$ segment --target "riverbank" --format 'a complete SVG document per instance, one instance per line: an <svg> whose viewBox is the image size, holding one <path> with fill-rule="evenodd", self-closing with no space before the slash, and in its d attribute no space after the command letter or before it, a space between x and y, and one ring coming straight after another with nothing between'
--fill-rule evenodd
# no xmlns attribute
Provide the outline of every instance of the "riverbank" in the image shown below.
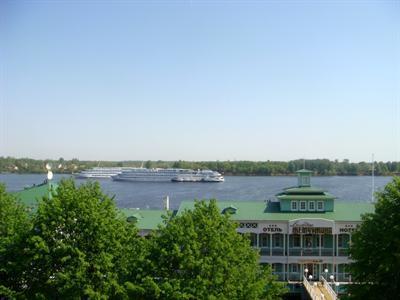
<svg viewBox="0 0 400 300"><path fill-rule="evenodd" d="M53 172L59 174L71 174L96 167L131 167L162 168L203 169L208 169L216 171L227 176L294 176L296 171L303 168L313 171L313 176L371 176L372 166L371 162L351 162L345 159L343 161L323 159L280 161L171 161L81 161L77 159L67 160L61 158L57 160L37 160L25 158L0 157L0 172L17 173L22 174L38 174L46 172L45 167L47 163L51 163ZM374 172L376 176L389 176L400 175L400 162L381 162L374 162Z"/></svg>

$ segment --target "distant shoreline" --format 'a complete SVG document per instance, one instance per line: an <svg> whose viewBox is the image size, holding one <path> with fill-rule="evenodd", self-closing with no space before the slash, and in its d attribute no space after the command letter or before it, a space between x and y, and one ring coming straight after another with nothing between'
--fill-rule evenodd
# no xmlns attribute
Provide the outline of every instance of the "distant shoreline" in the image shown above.
<svg viewBox="0 0 400 300"><path fill-rule="evenodd" d="M230 174L225 173L224 176L241 177L292 177L297 175L295 173L291 174L276 174L270 175L248 174ZM350 174L343 174L323 175L317 174L312 176L317 177L333 177L331 176L340 177L371 177L371 173L370 175L366 174L358 174L354 175ZM45 176L46 172L0 172L0 174L5 175L9 175L13 174L18 175L31 175L29 174L35 175L42 174ZM373 176L380 177L387 177L400 176L400 174L395 173L393 174L375 175ZM78 173L68 173L60 172L62 173L52 172L56 175L69 175L73 176L74 175Z"/></svg>
<svg viewBox="0 0 400 300"><path fill-rule="evenodd" d="M81 161L77 159L66 160L62 158L55 160L38 160L26 158L0 157L0 173L38 174L42 173L46 173L46 164L51 164L53 173L60 174L69 174L78 173L83 170L98 167L130 167L161 168L177 168L182 169L203 170L207 169L217 171L226 176L294 176L297 170L305 168L312 171L314 176L371 176L372 170L372 162L351 162L347 159L341 160L315 159L283 161L248 161L244 160L240 161L185 161L181 160L175 161L133 161ZM400 162L388 161L389 162L374 161L374 172L375 176L400 176Z"/></svg>

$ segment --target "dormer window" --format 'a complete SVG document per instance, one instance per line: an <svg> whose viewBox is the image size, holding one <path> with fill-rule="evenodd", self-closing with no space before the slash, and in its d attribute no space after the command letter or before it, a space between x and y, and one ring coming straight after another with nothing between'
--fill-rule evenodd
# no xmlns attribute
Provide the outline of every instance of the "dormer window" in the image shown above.
<svg viewBox="0 0 400 300"><path fill-rule="evenodd" d="M132 223L137 223L138 219L136 216L130 216L127 218L127 222Z"/></svg>
<svg viewBox="0 0 400 300"><path fill-rule="evenodd" d="M296 201L291 201L291 210L294 211L298 211L298 202Z"/></svg>
<svg viewBox="0 0 400 300"><path fill-rule="evenodd" d="M306 201L300 201L300 205L299 210L302 211L306 211L307 209L306 203L307 205Z"/></svg>
<svg viewBox="0 0 400 300"><path fill-rule="evenodd" d="M322 201L318 201L317 204L317 210L320 211L324 211L324 202Z"/></svg>
<svg viewBox="0 0 400 300"><path fill-rule="evenodd" d="M315 211L315 201L309 201L308 204L308 210L311 211Z"/></svg>
<svg viewBox="0 0 400 300"><path fill-rule="evenodd" d="M237 208L236 207L231 205L232 206L229 206L223 209L222 212L224 214L235 214L237 212Z"/></svg>
<svg viewBox="0 0 400 300"><path fill-rule="evenodd" d="M309 186L310 184L310 177L306 176L302 176L302 186Z"/></svg>

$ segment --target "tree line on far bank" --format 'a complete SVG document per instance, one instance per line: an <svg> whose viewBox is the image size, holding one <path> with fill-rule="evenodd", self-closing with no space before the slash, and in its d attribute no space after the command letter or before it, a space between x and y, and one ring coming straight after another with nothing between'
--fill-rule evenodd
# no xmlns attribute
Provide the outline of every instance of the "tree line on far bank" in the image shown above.
<svg viewBox="0 0 400 300"><path fill-rule="evenodd" d="M214 170L227 175L271 176L286 175L293 175L298 170L304 167L313 171L315 175L328 176L360 176L371 175L372 167L370 162L351 162L346 159L342 161L324 159L300 160L292 160L287 162L277 161L169 161L85 161L81 161L75 158L70 160L66 160L62 158L55 160L37 160L26 158L0 157L0 172L25 173L44 173L46 163L52 163L54 173L75 173L85 169L89 169L95 167L126 167L167 168L208 169ZM375 175L379 176L400 174L400 162L381 162L375 162Z"/></svg>

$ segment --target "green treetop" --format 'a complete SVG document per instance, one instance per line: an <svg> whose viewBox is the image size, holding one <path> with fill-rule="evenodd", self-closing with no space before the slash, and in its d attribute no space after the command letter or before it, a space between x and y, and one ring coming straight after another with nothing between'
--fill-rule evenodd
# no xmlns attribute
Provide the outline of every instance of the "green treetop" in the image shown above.
<svg viewBox="0 0 400 300"><path fill-rule="evenodd" d="M39 205L37 212L32 219L33 227L19 248L20 255L16 264L21 266L22 271L17 282L13 282L14 289L23 297L31 299L35 298L58 299L93 299L126 298L125 289L127 277L134 278L133 273L141 256L142 240L137 234L136 228L120 217L112 199L102 193L98 183L88 183L77 187L72 180L61 181L58 187L57 192L53 194L52 199L44 198Z"/></svg>
<svg viewBox="0 0 400 300"><path fill-rule="evenodd" d="M275 282L275 277L271 275L271 268L264 268L259 265L257 252L250 247L249 239L245 236L240 235L236 232L237 224L231 221L228 214L221 215L214 199L208 203L202 201L196 202L194 210L185 212L181 215L173 218L158 230L150 240L150 255L149 259L152 263L152 272L153 279L158 288L157 293L149 296L148 298L155 297L162 299L277 299L287 290L279 283Z"/></svg>
<svg viewBox="0 0 400 300"><path fill-rule="evenodd" d="M4 185L0 184L0 299L2 295L10 298L15 297L14 286L8 283L16 282L20 279L18 275L20 270L14 262L18 259L18 255L15 249L23 235L30 230L30 224L26 208L16 200L14 196L6 192Z"/></svg>
<svg viewBox="0 0 400 300"><path fill-rule="evenodd" d="M400 178L398 177L386 186L382 192L377 193L377 202L375 206L375 212L368 214L363 217L363 222L359 228L352 236L352 245L350 250L351 258L355 260L351 267L352 280L358 284L348 286L351 299L398 299L400 292Z"/></svg>

